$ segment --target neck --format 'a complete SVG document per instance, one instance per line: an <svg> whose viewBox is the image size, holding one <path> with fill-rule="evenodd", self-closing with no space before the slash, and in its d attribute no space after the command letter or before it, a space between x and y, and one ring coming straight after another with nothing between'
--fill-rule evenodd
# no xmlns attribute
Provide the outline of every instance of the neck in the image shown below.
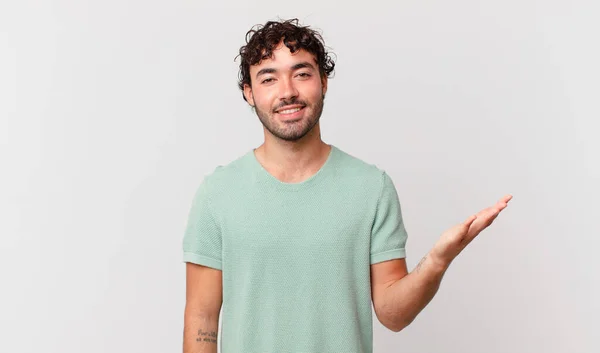
<svg viewBox="0 0 600 353"><path fill-rule="evenodd" d="M317 129L313 129L316 134L309 133L303 138L297 141L286 141L274 138L269 138L265 137L264 143L254 150L255 155L260 164L271 174L282 182L300 182L308 178L317 172L323 165L327 159L331 150L331 146L322 141Z"/></svg>

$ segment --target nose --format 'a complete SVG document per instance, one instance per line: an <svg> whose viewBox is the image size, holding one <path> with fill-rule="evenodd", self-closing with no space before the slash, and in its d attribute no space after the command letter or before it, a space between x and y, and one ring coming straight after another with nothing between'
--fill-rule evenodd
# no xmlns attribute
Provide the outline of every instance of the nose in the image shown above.
<svg viewBox="0 0 600 353"><path fill-rule="evenodd" d="M280 80L280 89L279 96L280 100L288 100L296 98L298 96L298 92L293 81L294 80L288 79L284 79Z"/></svg>

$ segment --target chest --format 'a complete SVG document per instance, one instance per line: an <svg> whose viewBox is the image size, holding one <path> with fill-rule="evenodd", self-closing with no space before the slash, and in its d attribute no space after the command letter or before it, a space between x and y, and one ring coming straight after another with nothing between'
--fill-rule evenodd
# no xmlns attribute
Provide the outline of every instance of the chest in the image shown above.
<svg viewBox="0 0 600 353"><path fill-rule="evenodd" d="M368 248L373 217L370 205L365 201L347 194L337 192L333 196L315 193L289 194L284 195L263 193L264 194L250 194L229 208L220 222L222 226L223 250L233 257L278 259L283 260L301 256L308 259L327 257L334 259L353 255Z"/></svg>

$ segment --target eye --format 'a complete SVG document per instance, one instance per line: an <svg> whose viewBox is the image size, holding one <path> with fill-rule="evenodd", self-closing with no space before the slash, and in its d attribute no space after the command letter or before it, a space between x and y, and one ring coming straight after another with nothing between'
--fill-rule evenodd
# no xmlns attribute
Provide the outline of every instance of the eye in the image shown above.
<svg viewBox="0 0 600 353"><path fill-rule="evenodd" d="M299 73L298 76L305 78L312 76L308 73L304 72L303 73Z"/></svg>
<svg viewBox="0 0 600 353"><path fill-rule="evenodd" d="M268 83L274 80L272 79L274 78L268 78L260 82L263 84Z"/></svg>

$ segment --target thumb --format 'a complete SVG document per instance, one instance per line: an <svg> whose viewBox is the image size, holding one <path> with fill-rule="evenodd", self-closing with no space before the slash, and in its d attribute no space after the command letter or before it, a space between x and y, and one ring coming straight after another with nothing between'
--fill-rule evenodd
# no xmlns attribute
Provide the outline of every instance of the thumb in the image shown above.
<svg viewBox="0 0 600 353"><path fill-rule="evenodd" d="M471 215L470 217L466 219L464 223L462 224L464 228L468 229L473 222L477 219L477 215Z"/></svg>

